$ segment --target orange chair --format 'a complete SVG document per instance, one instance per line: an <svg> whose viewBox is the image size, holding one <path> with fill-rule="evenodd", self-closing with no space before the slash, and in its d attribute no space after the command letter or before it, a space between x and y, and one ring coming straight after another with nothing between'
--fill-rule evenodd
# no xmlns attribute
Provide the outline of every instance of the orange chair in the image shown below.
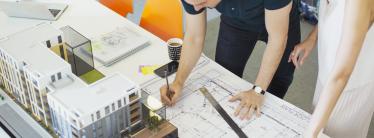
<svg viewBox="0 0 374 138"><path fill-rule="evenodd" d="M180 0L147 0L145 4L144 10L140 21L140 26L154 34L159 37L163 40L166 41L169 39L174 37L181 38L183 37L183 15L182 6Z"/></svg>
<svg viewBox="0 0 374 138"><path fill-rule="evenodd" d="M109 8L117 13L122 16L127 16L128 13L133 13L133 0L99 0L99 2Z"/></svg>

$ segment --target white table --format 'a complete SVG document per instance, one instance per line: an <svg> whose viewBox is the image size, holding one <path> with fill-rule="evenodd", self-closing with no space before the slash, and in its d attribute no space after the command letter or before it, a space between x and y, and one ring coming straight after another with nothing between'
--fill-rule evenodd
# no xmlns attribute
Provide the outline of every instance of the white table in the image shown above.
<svg viewBox="0 0 374 138"><path fill-rule="evenodd" d="M169 60L165 42L156 36L107 8L94 0L70 0L64 2L69 4L69 6L63 14L57 21L51 22L51 24L57 28L69 25L70 26L88 38L95 38L101 35L112 31L119 27L125 26L129 26L135 30L137 30L139 34L148 38L151 43L149 46L133 55L122 60L109 67L102 66L99 62L94 61L95 68L107 76L111 75L117 72L121 73L130 78L137 83L141 84L157 76L153 75L149 75L145 76L137 72L139 65L161 65L166 64ZM0 24L0 34L0 38L8 34L13 33L42 22L38 20L15 18L10 18L6 19L0 14Z"/></svg>

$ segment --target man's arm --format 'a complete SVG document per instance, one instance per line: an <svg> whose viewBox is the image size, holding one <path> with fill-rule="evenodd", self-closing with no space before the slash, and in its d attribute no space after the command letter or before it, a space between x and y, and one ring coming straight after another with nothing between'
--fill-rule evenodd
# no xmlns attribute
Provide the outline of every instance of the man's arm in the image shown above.
<svg viewBox="0 0 374 138"><path fill-rule="evenodd" d="M263 57L259 73L258 72L257 78L255 84L265 90L267 89L275 73L283 55L286 46L288 33L289 20L289 16L292 6L292 1L285 6L281 8L274 10L265 10L265 20L266 28L268 32L269 36L268 40L268 44ZM256 111L258 117L260 114L260 110L263 103L264 96L256 93L252 90L242 92L234 96L230 100L231 102L235 101L240 100L240 103L236 110L234 114L236 116L240 115L240 119L250 119L254 111Z"/></svg>
<svg viewBox="0 0 374 138"><path fill-rule="evenodd" d="M266 91L275 73L281 60L286 46L288 35L289 21L289 17L292 6L292 0L288 5L280 9L274 10L269 10L265 9L265 21L266 27L268 34L268 43L263 56L262 61L259 72L256 79L255 84L259 86Z"/></svg>
<svg viewBox="0 0 374 138"><path fill-rule="evenodd" d="M179 66L176 76L176 78L170 88L174 93L173 97L170 100L166 95L166 88L164 87L161 88L161 95L162 101L168 105L175 104L179 97L182 91L183 86L191 71L194 67L201 55L204 44L205 37L206 31L206 11L193 15L186 12L186 31L183 44Z"/></svg>
<svg viewBox="0 0 374 138"><path fill-rule="evenodd" d="M196 15L186 14L186 32L184 38L184 42L182 50L180 63L175 82L183 85L188 76L200 57L203 49L206 31L206 11L205 11L201 13Z"/></svg>
<svg viewBox="0 0 374 138"><path fill-rule="evenodd" d="M321 94L319 101L313 114L310 123L309 127L304 135L307 137L316 137L321 130L327 123L330 116L336 104L348 81L352 73L361 50L366 34L372 23L370 20L371 16L372 7L374 7L374 2L371 0L346 0L342 36L339 43L339 47L337 57L327 83ZM353 109L346 109L349 110L355 110Z"/></svg>

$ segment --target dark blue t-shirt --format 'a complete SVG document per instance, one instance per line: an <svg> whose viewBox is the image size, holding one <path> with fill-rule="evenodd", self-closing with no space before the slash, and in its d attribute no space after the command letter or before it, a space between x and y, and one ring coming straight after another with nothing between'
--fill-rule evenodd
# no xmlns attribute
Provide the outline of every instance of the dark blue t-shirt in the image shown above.
<svg viewBox="0 0 374 138"><path fill-rule="evenodd" d="M265 9L274 10L282 8L288 5L292 0L223 0L215 7L221 14L221 19L226 23L234 27L246 30L259 32L265 30ZM298 8L299 0L293 0L293 4L292 9L290 15L290 24L296 21L299 22L299 13ZM183 5L186 12L190 14L198 14L204 11L206 9L203 9L196 11L193 6L185 2L185 0L182 0Z"/></svg>

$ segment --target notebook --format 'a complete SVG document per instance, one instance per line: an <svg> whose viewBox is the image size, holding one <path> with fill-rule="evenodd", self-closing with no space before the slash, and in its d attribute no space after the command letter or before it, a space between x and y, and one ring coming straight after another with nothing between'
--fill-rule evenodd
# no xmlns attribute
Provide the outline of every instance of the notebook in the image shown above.
<svg viewBox="0 0 374 138"><path fill-rule="evenodd" d="M105 66L109 66L112 65L117 62L143 49L149 45L150 44L149 39L145 38L147 37L142 36L130 28L124 27L115 30L109 33L100 36L99 38L93 39L92 48L92 52L95 59L100 62Z"/></svg>

